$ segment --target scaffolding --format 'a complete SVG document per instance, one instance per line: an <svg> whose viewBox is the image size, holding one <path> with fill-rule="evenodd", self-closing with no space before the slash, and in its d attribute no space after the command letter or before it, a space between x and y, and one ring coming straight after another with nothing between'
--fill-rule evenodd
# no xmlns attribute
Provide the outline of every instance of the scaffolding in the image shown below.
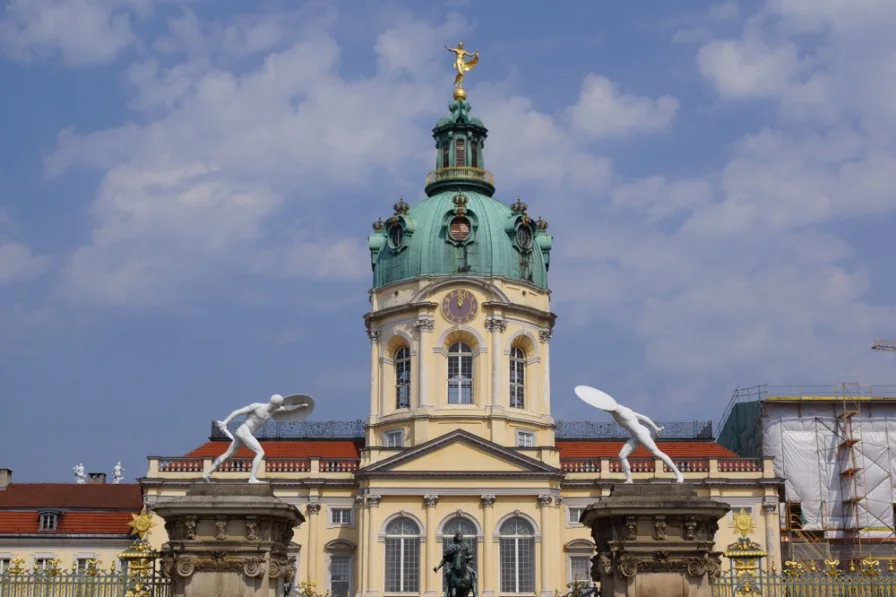
<svg viewBox="0 0 896 597"><path fill-rule="evenodd" d="M785 479L785 489L781 499L782 552L790 559L815 562L822 566L825 560L840 560L842 567L868 556L883 560L896 559L896 386L864 386L858 383L843 383L832 386L749 387L736 389L722 418L718 442L746 457L774 456L776 474Z"/></svg>

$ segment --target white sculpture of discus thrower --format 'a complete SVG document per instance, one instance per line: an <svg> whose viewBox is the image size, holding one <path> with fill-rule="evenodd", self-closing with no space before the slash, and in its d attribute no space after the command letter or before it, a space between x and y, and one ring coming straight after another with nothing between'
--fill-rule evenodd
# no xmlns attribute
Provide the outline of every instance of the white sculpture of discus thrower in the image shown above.
<svg viewBox="0 0 896 597"><path fill-rule="evenodd" d="M207 483L212 473L219 469L222 464L233 456L240 447L245 446L255 453L250 474L249 483L264 483L257 479L257 473L264 456L264 450L253 434L272 418L279 422L298 422L308 417L314 409L314 400L309 396L302 394L295 394L284 397L275 393L267 403L254 403L232 412L225 420L216 422L217 427L232 441L226 452L214 460L211 468L202 477ZM227 427L231 420L242 415L247 415L245 420L232 435Z"/></svg>
<svg viewBox="0 0 896 597"><path fill-rule="evenodd" d="M658 426L649 418L617 403L611 396L593 387L581 385L575 388L576 395L585 402L594 407L610 413L616 423L625 429L632 437L624 445L618 455L626 478L625 484L632 484L631 468L627 458L639 443L647 449L656 457L663 461L676 475L677 482L681 483L684 479L681 473L669 456L659 450L647 426L651 427L657 436L663 431L663 427Z"/></svg>

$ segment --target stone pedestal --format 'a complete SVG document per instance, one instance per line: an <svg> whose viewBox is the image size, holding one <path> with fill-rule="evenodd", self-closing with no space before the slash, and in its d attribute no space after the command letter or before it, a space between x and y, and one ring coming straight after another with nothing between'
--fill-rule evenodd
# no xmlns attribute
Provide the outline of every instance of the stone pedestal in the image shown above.
<svg viewBox="0 0 896 597"><path fill-rule="evenodd" d="M721 568L720 553L713 551L715 533L718 529L718 522L730 509L729 505L698 496L695 488L685 484L617 484L610 495L589 506L583 514L582 522L591 528L597 552L592 561L592 579L601 582L601 597L711 597L710 577L719 577Z"/></svg>
<svg viewBox="0 0 896 597"><path fill-rule="evenodd" d="M270 485L238 483L196 484L190 487L186 496L159 500L153 510L164 519L169 540L161 547L162 572L172 579L172 597L279 597L283 595L284 584L295 577L295 565L288 558L287 552L294 528L304 522L304 518L297 508L274 497Z"/></svg>

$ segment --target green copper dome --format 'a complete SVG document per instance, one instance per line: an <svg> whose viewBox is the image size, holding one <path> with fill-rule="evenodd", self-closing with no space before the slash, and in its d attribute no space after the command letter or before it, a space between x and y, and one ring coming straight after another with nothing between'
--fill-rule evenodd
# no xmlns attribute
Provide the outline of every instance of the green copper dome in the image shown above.
<svg viewBox="0 0 896 597"><path fill-rule="evenodd" d="M463 99L450 104L451 115L440 120L433 130L437 150L436 169L427 176L427 198L412 207L402 200L394 205L394 214L384 222L381 218L374 225L374 232L369 238L375 288L422 276L493 276L525 282L546 289L552 238L546 231L547 223L540 219L534 221L526 212L527 206L518 200L511 207L491 197L495 189L492 175L484 167L483 151L487 130L480 120L469 116L470 104Z"/></svg>

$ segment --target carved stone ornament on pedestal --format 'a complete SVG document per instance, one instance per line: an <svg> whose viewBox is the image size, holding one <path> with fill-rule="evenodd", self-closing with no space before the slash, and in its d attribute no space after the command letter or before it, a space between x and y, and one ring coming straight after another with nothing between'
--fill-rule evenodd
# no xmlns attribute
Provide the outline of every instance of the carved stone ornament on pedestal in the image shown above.
<svg viewBox="0 0 896 597"><path fill-rule="evenodd" d="M586 509L582 521L591 528L597 554L592 559L592 579L601 582L601 597L642 597L658 595L665 597L712 597L710 580L719 576L721 569L720 553L714 551L714 535L718 527L717 521L730 510L729 505L698 496L694 488L679 484L619 485L614 486L611 495L600 499Z"/></svg>
<svg viewBox="0 0 896 597"><path fill-rule="evenodd" d="M160 499L155 506L156 513L166 521L166 525L177 530L162 547L161 571L171 579L171 597L209 597L223 595L238 597L282 596L285 583L290 582L296 573L294 563L289 559L288 550L294 528L304 522L304 518L297 508L274 497L270 485L257 485L216 483L193 485L183 497Z"/></svg>

